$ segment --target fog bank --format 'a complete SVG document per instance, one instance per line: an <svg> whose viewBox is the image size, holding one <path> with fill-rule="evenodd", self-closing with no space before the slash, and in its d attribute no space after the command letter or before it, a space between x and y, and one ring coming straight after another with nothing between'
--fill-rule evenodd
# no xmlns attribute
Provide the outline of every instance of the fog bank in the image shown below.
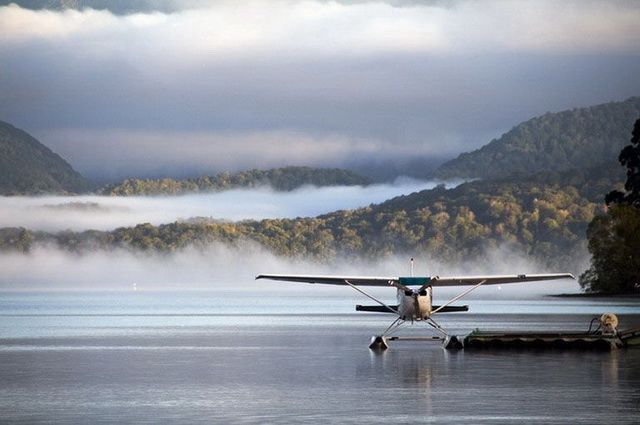
<svg viewBox="0 0 640 425"><path fill-rule="evenodd" d="M197 217L233 220L277 218L289 218L315 216L341 209L350 209L382 202L393 197L435 187L437 183L401 178L394 183L366 186L305 187L289 192L276 192L269 188L233 190L214 193L151 197L62 196L24 197L0 197L0 227L24 227L35 230L52 231L69 230L80 231L89 229L108 230L124 226L133 226L140 223L162 224Z"/></svg>
<svg viewBox="0 0 640 425"><path fill-rule="evenodd" d="M322 264L309 260L278 257L253 243L245 243L237 247L231 247L221 244L213 244L206 249L186 249L173 254L135 253L123 250L90 252L80 255L49 247L36 247L30 254L12 253L0 253L0 290L135 290L141 291L152 290L204 290L244 292L249 291L261 291L301 293L308 292L309 296L335 294L353 295L349 289L338 286L277 282L253 279L259 273L410 276L409 254L381 259L368 259L337 260L331 264ZM423 257L415 257L415 275L508 274L557 272L570 270L548 270L507 249L498 249L487 253L482 260L469 261L462 265L453 265ZM579 291L576 281L558 281L484 287L472 295L478 298L517 298ZM369 291L391 300L396 294L388 288L368 288ZM437 298L455 295L461 288L437 288Z"/></svg>

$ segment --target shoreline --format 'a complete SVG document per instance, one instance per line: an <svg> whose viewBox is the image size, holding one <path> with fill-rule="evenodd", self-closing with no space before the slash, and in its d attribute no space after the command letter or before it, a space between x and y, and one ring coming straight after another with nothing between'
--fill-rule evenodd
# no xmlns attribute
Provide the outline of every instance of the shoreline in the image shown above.
<svg viewBox="0 0 640 425"><path fill-rule="evenodd" d="M615 294L593 293L563 293L561 294L557 294L547 295L547 297L560 298L600 298L609 300L618 299L636 299L640 300L640 294L636 293L632 294Z"/></svg>

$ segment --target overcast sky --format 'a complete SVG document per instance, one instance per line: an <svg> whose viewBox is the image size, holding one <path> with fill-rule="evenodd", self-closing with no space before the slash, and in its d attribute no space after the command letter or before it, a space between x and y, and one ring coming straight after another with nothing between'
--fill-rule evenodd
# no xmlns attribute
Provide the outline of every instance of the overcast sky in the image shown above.
<svg viewBox="0 0 640 425"><path fill-rule="evenodd" d="M519 122L546 112L624 99L640 93L640 2L566 1L318 1L274 0L268 1L140 0L133 2L111 1L111 10L80 9L27 9L16 5L0 6L0 118L28 131L71 162L83 174L96 178L167 174L181 175L284 165L338 165L415 157L445 157L481 146ZM108 1L68 1L67 3L100 7ZM17 3L32 7L44 2L25 0Z"/></svg>

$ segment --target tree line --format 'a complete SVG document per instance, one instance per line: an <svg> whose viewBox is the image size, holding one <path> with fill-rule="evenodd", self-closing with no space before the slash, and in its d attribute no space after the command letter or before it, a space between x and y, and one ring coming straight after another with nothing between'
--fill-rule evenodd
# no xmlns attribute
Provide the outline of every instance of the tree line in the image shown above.
<svg viewBox="0 0 640 425"><path fill-rule="evenodd" d="M232 222L201 218L155 226L148 224L116 229L109 232L94 231L49 233L14 228L0 230L0 249L28 251L38 244L49 244L74 252L117 248L171 252L190 246L203 246L215 242L235 244L245 241L256 242L278 255L330 261L338 257L377 258L406 253L413 255L425 254L451 262L482 257L489 249L506 246L552 267L562 267L574 263L578 254L585 251L585 234L588 224L597 214L604 211L604 204L596 200L591 181L599 181L603 187L611 187L615 181L615 173L603 166L588 173L576 171L557 174L540 174L524 180L514 178L492 181L472 181L449 190L442 186L389 200L383 203L353 210L344 210L310 218L252 220Z"/></svg>
<svg viewBox="0 0 640 425"><path fill-rule="evenodd" d="M127 179L119 183L107 185L98 191L101 195L116 196L176 195L181 194L203 192L215 192L232 189L268 186L278 191L290 191L306 185L320 186L355 185L368 185L372 183L370 179L348 170L335 168L290 167L286 167L263 170L254 169L235 173L224 172L211 176L203 176L195 178L181 179L164 178L160 179Z"/></svg>

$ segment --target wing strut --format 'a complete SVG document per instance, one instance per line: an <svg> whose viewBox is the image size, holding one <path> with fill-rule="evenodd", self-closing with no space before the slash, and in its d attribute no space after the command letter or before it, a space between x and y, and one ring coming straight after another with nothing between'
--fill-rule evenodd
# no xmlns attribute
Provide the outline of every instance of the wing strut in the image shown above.
<svg viewBox="0 0 640 425"><path fill-rule="evenodd" d="M481 281L477 284L453 298L430 313L434 314L441 310L447 306L461 298L479 287L484 284L487 280L486 279Z"/></svg>
<svg viewBox="0 0 640 425"><path fill-rule="evenodd" d="M362 290L345 279L344 282L351 287L365 296L381 305L387 309L391 312L395 314L398 314L397 310L396 310L379 300Z"/></svg>

